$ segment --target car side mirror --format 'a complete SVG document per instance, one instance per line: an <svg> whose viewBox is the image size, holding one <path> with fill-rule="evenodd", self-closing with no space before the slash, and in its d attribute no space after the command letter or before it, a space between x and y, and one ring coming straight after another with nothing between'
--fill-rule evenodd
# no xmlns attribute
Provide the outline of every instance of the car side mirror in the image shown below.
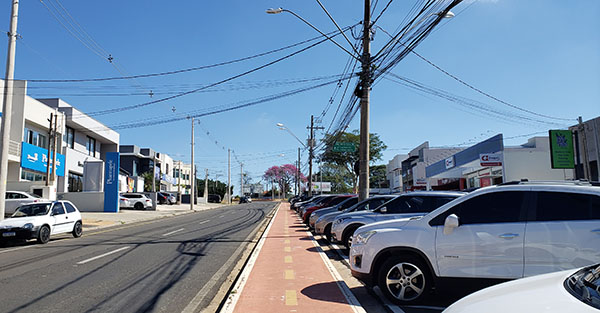
<svg viewBox="0 0 600 313"><path fill-rule="evenodd" d="M383 214L387 213L387 207L383 207L379 209L380 213L384 213Z"/></svg>
<svg viewBox="0 0 600 313"><path fill-rule="evenodd" d="M458 216L454 214L450 214L450 215L446 217L444 224L443 234L448 235L452 233L454 229L458 227L459 225L459 218Z"/></svg>

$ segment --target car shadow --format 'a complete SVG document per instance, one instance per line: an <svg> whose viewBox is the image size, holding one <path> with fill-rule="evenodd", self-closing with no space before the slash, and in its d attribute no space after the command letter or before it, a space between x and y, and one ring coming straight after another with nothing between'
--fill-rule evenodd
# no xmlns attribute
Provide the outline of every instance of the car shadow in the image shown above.
<svg viewBox="0 0 600 313"><path fill-rule="evenodd" d="M337 282L333 281L329 282L315 284L307 287L301 290L302 294L312 299L322 301L330 302L347 304L348 303L345 297L340 290L340 287Z"/></svg>

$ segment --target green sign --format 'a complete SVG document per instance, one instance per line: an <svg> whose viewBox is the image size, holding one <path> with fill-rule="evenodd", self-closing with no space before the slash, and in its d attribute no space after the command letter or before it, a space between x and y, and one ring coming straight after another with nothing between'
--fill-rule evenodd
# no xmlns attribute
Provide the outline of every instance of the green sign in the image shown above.
<svg viewBox="0 0 600 313"><path fill-rule="evenodd" d="M333 152L354 152L356 151L356 147L354 143L350 142L338 142L334 144L333 148Z"/></svg>
<svg viewBox="0 0 600 313"><path fill-rule="evenodd" d="M574 169L574 150L573 139L572 134L570 130L550 130L549 133L550 142L551 164L552 169Z"/></svg>

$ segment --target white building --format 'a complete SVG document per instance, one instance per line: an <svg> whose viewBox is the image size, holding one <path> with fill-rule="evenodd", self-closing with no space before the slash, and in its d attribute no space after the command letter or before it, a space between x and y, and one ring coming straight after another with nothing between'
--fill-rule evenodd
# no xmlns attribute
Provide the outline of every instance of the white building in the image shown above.
<svg viewBox="0 0 600 313"><path fill-rule="evenodd" d="M600 116L582 123L585 129L585 137L577 124L569 128L574 133L575 166L576 178L581 179L585 178L584 171L584 164L585 158L587 155L590 177L589 175L589 180L594 181L599 181L600 179ZM584 145L584 137L586 141ZM583 149L587 147L587 151Z"/></svg>
<svg viewBox="0 0 600 313"><path fill-rule="evenodd" d="M408 155L404 154L400 154L395 156L392 160L390 160L386 166L386 170L387 176L386 174L388 180L391 192L402 192L402 162L408 158Z"/></svg>
<svg viewBox="0 0 600 313"><path fill-rule="evenodd" d="M408 157L401 161L402 165L402 169L401 173L402 177L402 191L408 191L426 189L427 185L427 179L426 168L430 165L447 158L455 153L465 149L460 147L454 147L434 148L430 147L429 142L427 141L413 149L408 153Z"/></svg>
<svg viewBox="0 0 600 313"><path fill-rule="evenodd" d="M182 161L174 161L174 171L173 176L175 183L169 191L174 192L181 191L182 194L190 194L192 182L191 165L187 164Z"/></svg>

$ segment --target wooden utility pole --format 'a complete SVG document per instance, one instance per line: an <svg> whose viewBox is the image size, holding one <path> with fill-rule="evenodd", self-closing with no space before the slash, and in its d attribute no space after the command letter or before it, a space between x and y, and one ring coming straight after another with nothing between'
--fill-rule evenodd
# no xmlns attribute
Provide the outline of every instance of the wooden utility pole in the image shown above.
<svg viewBox="0 0 600 313"><path fill-rule="evenodd" d="M53 141L51 139L53 135L53 124L54 114L52 113L51 112L49 121L48 140L47 154L46 173L46 186L49 186L51 169L50 163L51 153L52 149L51 144Z"/></svg>
<svg viewBox="0 0 600 313"><path fill-rule="evenodd" d="M312 161L314 157L314 130L317 129L324 129L324 127L315 127L314 124L314 117L315 116L311 115L311 122L310 127L306 127L310 129L310 137L308 145L309 149L309 169L308 190L308 195L312 197L312 181L313 183L312 174Z"/></svg>

